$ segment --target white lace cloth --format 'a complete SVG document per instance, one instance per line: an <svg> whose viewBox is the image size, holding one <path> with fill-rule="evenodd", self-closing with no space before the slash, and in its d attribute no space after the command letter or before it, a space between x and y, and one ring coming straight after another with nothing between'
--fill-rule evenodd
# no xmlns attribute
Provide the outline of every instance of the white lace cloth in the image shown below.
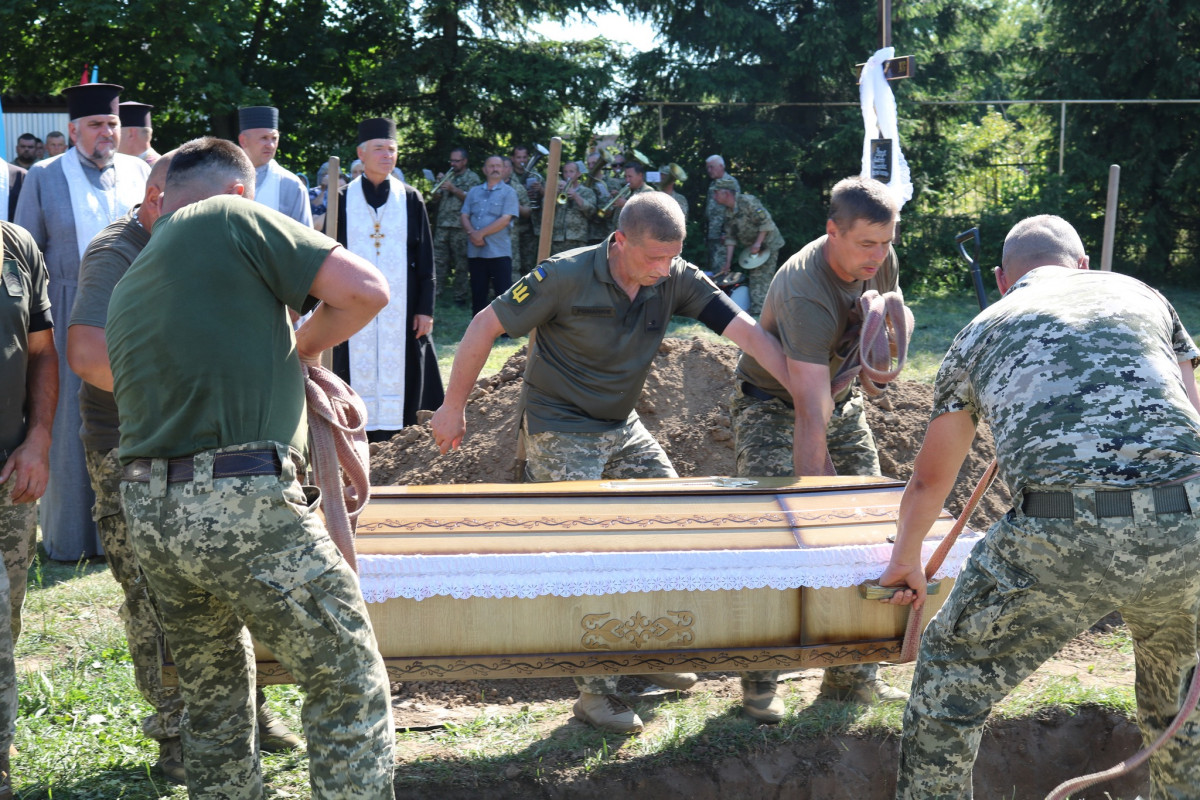
<svg viewBox="0 0 1200 800"><path fill-rule="evenodd" d="M359 577L366 602L382 602L394 598L422 599L445 594L456 599L599 595L672 590L708 591L771 587L777 589L850 587L879 577L890 556L892 544L792 549L659 552L411 555L358 555ZM936 577L954 577L982 533L960 535ZM925 542L922 559L927 561L940 541Z"/></svg>

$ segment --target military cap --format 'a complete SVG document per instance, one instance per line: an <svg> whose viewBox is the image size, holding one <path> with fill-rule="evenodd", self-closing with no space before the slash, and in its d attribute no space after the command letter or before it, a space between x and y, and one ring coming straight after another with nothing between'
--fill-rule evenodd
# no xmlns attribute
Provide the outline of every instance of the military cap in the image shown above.
<svg viewBox="0 0 1200 800"><path fill-rule="evenodd" d="M713 186L714 190L728 190L737 193L738 187L736 180L730 176L726 175L714 181Z"/></svg>

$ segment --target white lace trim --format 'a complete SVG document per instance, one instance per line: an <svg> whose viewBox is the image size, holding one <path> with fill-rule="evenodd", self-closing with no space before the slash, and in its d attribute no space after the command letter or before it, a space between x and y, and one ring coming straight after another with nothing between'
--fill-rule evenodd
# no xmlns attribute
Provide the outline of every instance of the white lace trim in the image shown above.
<svg viewBox="0 0 1200 800"><path fill-rule="evenodd" d="M597 595L676 590L700 591L769 588L777 589L849 587L878 578L889 559L892 544L782 550L584 553L409 555L358 555L361 589L367 602L384 602L393 598L423 599L443 594L457 599ZM936 577L954 577L981 534L961 535ZM939 541L925 542L922 560L928 560Z"/></svg>

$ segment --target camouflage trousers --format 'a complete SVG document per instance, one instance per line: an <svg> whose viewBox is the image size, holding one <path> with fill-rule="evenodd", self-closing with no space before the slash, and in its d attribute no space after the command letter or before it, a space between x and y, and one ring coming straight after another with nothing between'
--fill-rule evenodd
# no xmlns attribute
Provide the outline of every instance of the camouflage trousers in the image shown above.
<svg viewBox="0 0 1200 800"><path fill-rule="evenodd" d="M745 273L747 277L747 285L750 293L751 301L750 313L756 317L761 313L764 301L773 278L777 270L779 250L770 250L768 258L761 266ZM736 263L731 269L737 269Z"/></svg>
<svg viewBox="0 0 1200 800"><path fill-rule="evenodd" d="M552 241L551 255L555 255L559 253L588 246L588 242L584 240L573 239L561 240Z"/></svg>
<svg viewBox="0 0 1200 800"><path fill-rule="evenodd" d="M36 539L37 523L37 502L13 504L11 500L11 483L0 484L0 544L4 549L5 570L0 573L0 610L11 609L9 614L0 613L0 752L7 752L14 739L18 707L14 654L14 646L19 633L21 608L24 599L28 568Z"/></svg>
<svg viewBox="0 0 1200 800"><path fill-rule="evenodd" d="M549 481L679 477L664 451L638 419L611 431L592 433L548 432L526 435L526 478L532 483ZM615 694L618 690L620 675L590 675L574 677L574 681L580 690L594 694Z"/></svg>
<svg viewBox="0 0 1200 800"><path fill-rule="evenodd" d="M469 295L469 280L467 266L467 247L468 241L466 233L460 226L435 228L433 245L436 276L436 288L439 293L448 292L451 287L451 276L453 276L453 297L456 302L465 303Z"/></svg>
<svg viewBox="0 0 1200 800"><path fill-rule="evenodd" d="M145 735L156 740L179 737L184 709L182 697L178 688L163 685L159 644L161 631L149 592L134 555L120 503L121 468L116 449L106 450L86 450L87 470L96 500L92 512L111 573L123 590L124 599L119 611L127 635L137 689L155 712L143 719L142 728Z"/></svg>
<svg viewBox="0 0 1200 800"><path fill-rule="evenodd" d="M513 266L513 272L514 282L539 264L537 256L540 239L540 214L537 219L531 223L514 226L514 232L520 230L519 235L514 239L512 248L514 261Z"/></svg>
<svg viewBox="0 0 1200 800"><path fill-rule="evenodd" d="M1133 492L1134 517L1096 519L1093 491L1075 490L1075 520L1026 518L1018 495L1013 511L997 522L974 548L945 603L924 633L903 724L897 797L927 800L969 800L972 796L971 773L984 724L993 705L1079 633L1110 612L1120 611L1135 642L1137 717L1146 745L1155 740L1179 711L1196 661L1198 620L1200 613L1200 479L1186 486L1191 512L1155 514L1151 489ZM1196 800L1200 795L1200 712L1150 759L1151 800Z"/></svg>
<svg viewBox="0 0 1200 800"><path fill-rule="evenodd" d="M188 714L182 731L189 796L209 800L260 800L264 793L255 744L255 663L250 636L269 649L307 694L301 717L308 745L311 797L327 800L393 798L394 739L388 680L357 580L327 534L318 514L319 494L298 484L295 464L301 460L282 444L258 442L226 448L222 452L275 448L282 464L282 474L213 479L214 450L194 455L195 477L189 482L167 483L165 459L154 459L149 483L122 481L121 490L134 552L159 608L163 630L177 667Z"/></svg>
<svg viewBox="0 0 1200 800"><path fill-rule="evenodd" d="M795 475L793 456L794 408L778 399L767 401L744 395L739 382L735 387L730 399L737 476L789 477ZM827 449L837 472L844 475L877 476L881 474L875 442L867 422L864 399L855 386L847 399L835 406L826 434ZM823 683L831 688L848 688L877 678L878 664L871 663L826 668ZM775 680L779 673L775 671L746 672L749 680Z"/></svg>
<svg viewBox="0 0 1200 800"><path fill-rule="evenodd" d="M709 270L715 274L723 270L725 265L726 257L726 249L723 238L718 239L710 239L706 240L709 258Z"/></svg>

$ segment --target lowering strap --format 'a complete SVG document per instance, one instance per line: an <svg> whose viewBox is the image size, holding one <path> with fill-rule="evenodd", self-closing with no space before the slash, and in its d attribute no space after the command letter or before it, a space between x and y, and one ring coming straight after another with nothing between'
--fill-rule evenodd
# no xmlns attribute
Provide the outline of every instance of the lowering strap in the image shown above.
<svg viewBox="0 0 1200 800"><path fill-rule="evenodd" d="M307 399L313 482L321 489L326 526L332 539L352 569L357 573L357 567L354 532L358 516L369 500L369 471L370 457L365 428L367 413L362 399L343 381L331 371L317 365L304 365L306 399Z"/></svg>

